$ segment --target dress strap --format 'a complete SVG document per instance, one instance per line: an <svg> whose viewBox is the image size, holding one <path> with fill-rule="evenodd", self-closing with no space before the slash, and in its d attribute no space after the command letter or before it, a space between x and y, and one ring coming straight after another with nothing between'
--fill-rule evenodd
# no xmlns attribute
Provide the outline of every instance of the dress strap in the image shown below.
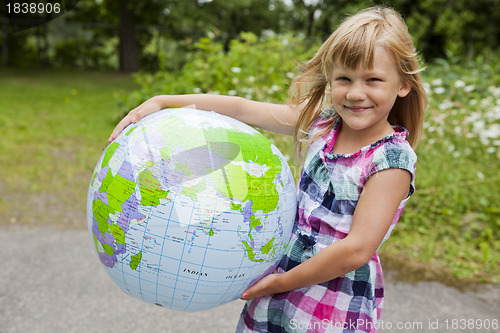
<svg viewBox="0 0 500 333"><path fill-rule="evenodd" d="M332 117L336 114L336 111L332 108L334 107L328 106L321 111L320 116L325 119L328 119Z"/></svg>

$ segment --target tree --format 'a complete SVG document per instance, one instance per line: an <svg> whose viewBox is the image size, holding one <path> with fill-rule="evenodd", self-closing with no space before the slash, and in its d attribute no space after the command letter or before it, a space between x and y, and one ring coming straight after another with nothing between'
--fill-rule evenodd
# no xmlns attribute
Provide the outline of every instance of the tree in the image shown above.
<svg viewBox="0 0 500 333"><path fill-rule="evenodd" d="M116 36L119 38L118 49L119 69L123 72L130 72L137 71L141 66L141 51L145 45L149 42L153 33L149 27L154 27L160 24L162 17L162 10L168 0L131 1L113 0L95 0L91 1L80 2L72 14L71 20L78 22L96 22L96 28L92 30L93 40L98 44L102 44L101 40L108 40ZM115 26L115 29L110 29L110 26Z"/></svg>
<svg viewBox="0 0 500 333"><path fill-rule="evenodd" d="M163 31L174 39L194 42L203 37L209 32L215 35L215 40L222 42L227 52L231 39L237 39L241 31L256 33L259 37L265 30L280 31L287 14L286 7L282 1L276 0L235 0L229 1L215 0L211 1L203 0L170 0L164 2L166 6L164 10L165 15L161 22Z"/></svg>
<svg viewBox="0 0 500 333"><path fill-rule="evenodd" d="M154 71L160 68L171 70L181 67L187 59L186 55L194 50L195 42L207 36L216 42L222 43L224 52L229 52L231 40L240 39L240 32L251 32L259 37L269 31L278 33L291 32L313 43L325 40L346 16L373 5L390 5L403 15L418 48L427 60L442 57L450 51L456 55L467 54L471 57L485 52L498 50L500 42L500 25L491 23L500 21L500 0L428 0L424 1L404 0L186 0L153 0L137 1L115 0L87 0L78 2L77 6L63 17L50 23L54 29L30 29L10 38L0 28L0 35L5 34L1 39L5 49L9 49L9 64L37 63L55 66L114 68L118 66L121 71L132 72L141 69ZM64 21L69 25L71 21L75 22L67 30ZM65 0L70 5L77 0Z"/></svg>
<svg viewBox="0 0 500 333"><path fill-rule="evenodd" d="M134 16L131 10L130 2L120 1L119 4L120 21L119 26L119 66L121 72L134 72L140 69L139 62L137 44L135 36L135 29Z"/></svg>

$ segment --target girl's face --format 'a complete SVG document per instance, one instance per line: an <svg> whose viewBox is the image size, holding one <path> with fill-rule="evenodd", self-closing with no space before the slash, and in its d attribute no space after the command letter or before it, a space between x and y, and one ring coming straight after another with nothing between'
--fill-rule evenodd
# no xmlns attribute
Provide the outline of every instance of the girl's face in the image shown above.
<svg viewBox="0 0 500 333"><path fill-rule="evenodd" d="M343 120L343 125L355 131L363 131L377 136L379 132L384 132L383 135L387 135L387 131L391 129L387 119L397 97L405 97L410 91L412 87L403 83L401 79L392 56L383 46L377 46L374 52L373 68L369 69L361 66L355 69L350 69L338 64L334 67L330 82L333 107Z"/></svg>

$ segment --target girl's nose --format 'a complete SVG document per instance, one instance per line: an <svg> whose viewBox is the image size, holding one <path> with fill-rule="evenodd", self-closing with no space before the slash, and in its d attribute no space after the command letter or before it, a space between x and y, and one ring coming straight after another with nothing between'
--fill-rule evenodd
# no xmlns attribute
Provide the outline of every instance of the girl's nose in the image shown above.
<svg viewBox="0 0 500 333"><path fill-rule="evenodd" d="M350 100L363 100L366 98L366 94L364 90L363 86L361 83L353 82L349 87L348 92L347 90L346 98Z"/></svg>

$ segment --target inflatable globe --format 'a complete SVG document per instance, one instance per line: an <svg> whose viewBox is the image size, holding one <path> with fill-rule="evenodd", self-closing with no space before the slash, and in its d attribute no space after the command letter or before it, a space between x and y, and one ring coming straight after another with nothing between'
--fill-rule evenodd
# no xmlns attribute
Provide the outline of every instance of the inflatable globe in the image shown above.
<svg viewBox="0 0 500 333"><path fill-rule="evenodd" d="M233 119L216 113L184 108L163 110L146 117L137 123L129 125L104 151L97 164L89 187L87 205L88 227L100 261L112 280L126 293L141 300L173 309L192 312L211 308L239 298L244 290L263 276L273 271L283 254L289 241L296 212L296 191L291 171L284 157L270 141L252 127Z"/></svg>

